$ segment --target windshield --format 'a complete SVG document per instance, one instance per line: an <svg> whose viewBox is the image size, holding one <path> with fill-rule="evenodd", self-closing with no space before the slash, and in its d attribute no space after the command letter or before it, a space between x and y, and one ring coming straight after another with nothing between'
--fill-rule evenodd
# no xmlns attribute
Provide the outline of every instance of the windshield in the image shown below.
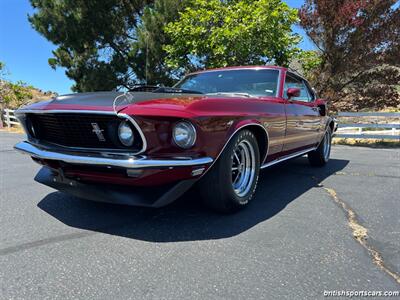
<svg viewBox="0 0 400 300"><path fill-rule="evenodd" d="M212 71L190 75L186 77L173 87L177 88L201 92L205 94L228 94L239 95L262 96L276 96L277 94L279 71L270 69L243 69L239 70L228 70Z"/></svg>

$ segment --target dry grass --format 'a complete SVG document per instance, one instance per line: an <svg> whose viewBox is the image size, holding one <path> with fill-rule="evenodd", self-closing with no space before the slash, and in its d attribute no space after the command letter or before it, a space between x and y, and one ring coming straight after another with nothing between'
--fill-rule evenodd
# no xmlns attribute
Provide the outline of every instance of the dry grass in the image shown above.
<svg viewBox="0 0 400 300"><path fill-rule="evenodd" d="M400 148L400 142L396 140L392 140L372 139L364 139L344 138L334 138L332 142L332 144L340 145L359 146L377 148Z"/></svg>
<svg viewBox="0 0 400 300"><path fill-rule="evenodd" d="M24 133L24 131L21 127L17 126L19 127L13 127L7 128L9 127L0 128L0 131L6 132L19 133Z"/></svg>

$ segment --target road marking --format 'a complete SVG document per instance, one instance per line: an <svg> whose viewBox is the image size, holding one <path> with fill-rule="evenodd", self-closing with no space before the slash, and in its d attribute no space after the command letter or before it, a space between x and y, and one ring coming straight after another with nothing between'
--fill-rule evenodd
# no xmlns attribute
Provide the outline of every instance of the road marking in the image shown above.
<svg viewBox="0 0 400 300"><path fill-rule="evenodd" d="M367 228L361 225L358 220L356 214L349 206L349 205L339 198L336 191L334 189L325 187L320 184L317 186L321 187L329 194L336 204L338 204L347 215L348 223L349 226L352 230L353 235L360 245L366 249L370 255L373 261L373 263L395 280L396 282L400 284L400 275L395 272L385 265L382 255L367 242L368 232Z"/></svg>

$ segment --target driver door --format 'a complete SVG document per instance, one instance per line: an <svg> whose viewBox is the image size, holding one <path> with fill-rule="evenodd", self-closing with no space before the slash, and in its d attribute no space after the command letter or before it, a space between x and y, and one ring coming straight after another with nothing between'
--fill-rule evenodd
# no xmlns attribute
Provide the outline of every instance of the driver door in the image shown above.
<svg viewBox="0 0 400 300"><path fill-rule="evenodd" d="M285 107L287 120L286 133L284 143L283 151L290 153L313 147L318 141L320 134L320 128L321 118L318 107L315 102L315 96L313 92L309 87L305 80L293 73L287 72L285 80L284 89ZM288 88L298 88L301 90L299 97L294 97L288 100L287 93Z"/></svg>

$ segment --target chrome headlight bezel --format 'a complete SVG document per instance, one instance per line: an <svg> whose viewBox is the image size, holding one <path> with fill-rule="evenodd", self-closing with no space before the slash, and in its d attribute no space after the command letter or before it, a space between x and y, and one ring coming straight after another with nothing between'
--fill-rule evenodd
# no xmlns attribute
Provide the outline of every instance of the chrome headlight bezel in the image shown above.
<svg viewBox="0 0 400 300"><path fill-rule="evenodd" d="M187 121L180 121L175 124L173 130L173 140L175 144L179 147L183 149L187 149L191 148L195 145L197 137L197 134L196 129L193 124Z"/></svg>
<svg viewBox="0 0 400 300"><path fill-rule="evenodd" d="M134 132L128 121L123 121L119 124L118 129L118 138L120 142L123 146L128 147L132 146L134 143L135 135L134 137Z"/></svg>

